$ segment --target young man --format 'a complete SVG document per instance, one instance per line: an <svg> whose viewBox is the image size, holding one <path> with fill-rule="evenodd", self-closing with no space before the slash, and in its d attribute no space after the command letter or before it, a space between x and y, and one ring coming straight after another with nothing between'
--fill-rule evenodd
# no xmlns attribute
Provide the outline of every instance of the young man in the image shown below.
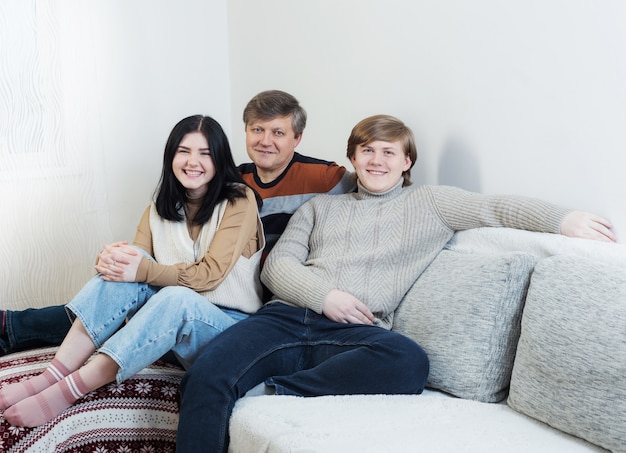
<svg viewBox="0 0 626 453"><path fill-rule="evenodd" d="M445 186L410 186L410 170L417 159L412 131L396 118L380 115L365 119L355 126L349 139L347 155L356 170L359 191L333 197L321 195L304 204L295 214L265 263L261 278L276 297L254 314L225 331L206 347L185 375L181 384L181 405L177 441L178 453L202 451L227 452L229 421L236 400L258 384L264 383L268 392L283 395L312 396L334 394L420 394L426 384L429 368L428 358L420 346L408 338L391 331L394 312L411 285L444 247L455 231L478 227L510 227L614 241L608 221L590 214L566 210L539 200L520 197L483 195Z"/></svg>
<svg viewBox="0 0 626 453"><path fill-rule="evenodd" d="M246 149L252 163L240 165L239 169L245 181L258 192L264 200L260 213L266 238L265 257L269 252L284 229L290 217L301 204L316 195L323 193L344 193L354 189L354 178L345 168L334 163L303 156L295 152L306 126L306 113L295 97L285 92L273 90L262 92L251 99L244 110L243 117L246 134ZM60 345L67 334L71 325L63 304L39 309L30 309L22 311L0 311L0 354L47 345Z"/></svg>

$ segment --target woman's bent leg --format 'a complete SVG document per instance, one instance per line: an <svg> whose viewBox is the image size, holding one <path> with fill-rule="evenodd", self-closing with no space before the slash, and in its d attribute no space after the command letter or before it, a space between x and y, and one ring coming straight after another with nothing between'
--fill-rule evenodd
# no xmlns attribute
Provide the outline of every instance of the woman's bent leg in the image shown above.
<svg viewBox="0 0 626 453"><path fill-rule="evenodd" d="M179 361L184 367L188 367L196 358L199 352L216 336L239 320L248 316L244 313L223 309L215 305L191 289L183 287L165 287L152 297L129 321L123 328L116 333L100 348L100 352L109 356L118 363L120 368L116 381L121 382L157 360L170 350L174 352Z"/></svg>
<svg viewBox="0 0 626 453"><path fill-rule="evenodd" d="M98 275L89 281L66 307L71 316L79 318L96 347L100 347L104 342L115 333L128 317L133 315L148 299L158 291L156 287L143 283L134 283L111 282L103 280Z"/></svg>

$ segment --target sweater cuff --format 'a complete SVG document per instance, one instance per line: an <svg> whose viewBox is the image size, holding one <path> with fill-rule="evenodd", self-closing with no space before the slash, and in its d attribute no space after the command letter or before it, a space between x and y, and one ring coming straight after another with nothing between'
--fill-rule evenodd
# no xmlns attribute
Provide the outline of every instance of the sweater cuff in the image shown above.
<svg viewBox="0 0 626 453"><path fill-rule="evenodd" d="M554 228L553 232L557 234L561 234L561 226L564 219L569 213L574 212L570 209L559 208L554 214L554 218L550 218L546 220L551 223L554 222L553 227Z"/></svg>
<svg viewBox="0 0 626 453"><path fill-rule="evenodd" d="M143 257L137 271L136 281L145 283L160 287L171 286L179 286L178 277L179 273L176 266L161 265L145 257Z"/></svg>
<svg viewBox="0 0 626 453"><path fill-rule="evenodd" d="M148 265L149 260L144 257L143 257L138 267L135 278L135 282L147 282L147 278L149 263Z"/></svg>

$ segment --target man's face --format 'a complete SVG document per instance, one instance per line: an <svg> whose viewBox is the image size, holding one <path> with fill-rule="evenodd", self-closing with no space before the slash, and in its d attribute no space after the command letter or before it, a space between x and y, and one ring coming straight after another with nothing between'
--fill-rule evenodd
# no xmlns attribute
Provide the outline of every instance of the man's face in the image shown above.
<svg viewBox="0 0 626 453"><path fill-rule="evenodd" d="M296 138L292 124L292 117L276 117L270 120L257 120L246 125L246 147L248 155L257 167L257 173L263 182L271 182L281 174L291 161L296 147L300 142L302 135Z"/></svg>
<svg viewBox="0 0 626 453"><path fill-rule="evenodd" d="M364 145L358 145L351 160L359 180L364 187L372 192L381 193L390 189L403 178L403 172L407 171L411 166L411 162L410 157L405 154L401 141L392 142L382 141L378 140Z"/></svg>

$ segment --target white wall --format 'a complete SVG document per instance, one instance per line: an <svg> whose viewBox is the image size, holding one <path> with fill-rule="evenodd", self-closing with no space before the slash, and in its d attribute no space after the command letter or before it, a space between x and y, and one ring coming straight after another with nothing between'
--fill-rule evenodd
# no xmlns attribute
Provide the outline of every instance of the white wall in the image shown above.
<svg viewBox="0 0 626 453"><path fill-rule="evenodd" d="M233 134L233 143L239 160L245 159L241 111L249 98L260 90L275 88L289 91L297 97L309 113L308 127L298 151L347 164L344 145L354 123L371 114L386 113L398 116L415 130L420 155L412 177L420 183L451 184L486 193L513 193L535 196L573 208L589 210L611 218L626 237L626 186L622 177L626 139L622 131L626 121L626 3L621 1L555 0L506 1L484 0L356 0L297 2L286 0L265 0L259 8L244 0L229 0L228 5Z"/></svg>
<svg viewBox="0 0 626 453"><path fill-rule="evenodd" d="M66 302L92 273L91 260L104 241L132 239L137 221L158 182L164 141L175 122L189 114L206 113L220 121L231 138L237 162L246 161L241 111L251 96L264 89L277 88L296 94L310 115L300 152L344 163L345 142L353 124L369 114L388 113L400 117L414 129L421 154L413 176L419 183L452 184L487 193L516 193L540 197L571 207L594 211L613 219L626 237L626 184L622 184L624 137L621 130L626 121L626 3L621 1L555 0L530 1L450 0L318 0L311 2L268 0L258 4L243 0L93 0L1 0L0 7L0 81L4 84L0 95L0 274L2 308ZM39 102L14 86L24 82L7 70L32 57L14 50L37 23L54 20L51 30L61 38L60 54L51 53L60 85L53 94L46 91L46 77L26 77L43 83L38 96L61 96L61 112L47 112L63 123L45 131L45 147L60 145L44 163L39 148L15 155L12 138L24 134L29 118L14 118L12 102ZM19 25L11 7L35 2L38 17ZM40 49L50 50L48 36L38 36ZM57 172L57 158L62 157L64 168ZM48 127L48 116L40 123Z"/></svg>
<svg viewBox="0 0 626 453"><path fill-rule="evenodd" d="M187 0L174 2L167 0L102 0L95 2L80 2L89 18L91 26L87 32L93 34L96 78L93 85L99 97L100 113L99 121L102 129L102 148L105 161L106 185L111 211L111 225L114 239L133 239L136 225L141 214L150 201L160 175L163 151L167 137L175 123L184 117L194 114L204 114L212 116L221 124L230 137L230 110L226 7L225 0Z"/></svg>
<svg viewBox="0 0 626 453"><path fill-rule="evenodd" d="M159 178L165 141L174 124L185 116L200 113L214 116L230 135L230 112L226 0L187 0L175 2L166 0L0 0L0 233L0 308L9 309L65 303L94 275L93 262L103 244L118 240L132 240L140 217L149 203Z"/></svg>

